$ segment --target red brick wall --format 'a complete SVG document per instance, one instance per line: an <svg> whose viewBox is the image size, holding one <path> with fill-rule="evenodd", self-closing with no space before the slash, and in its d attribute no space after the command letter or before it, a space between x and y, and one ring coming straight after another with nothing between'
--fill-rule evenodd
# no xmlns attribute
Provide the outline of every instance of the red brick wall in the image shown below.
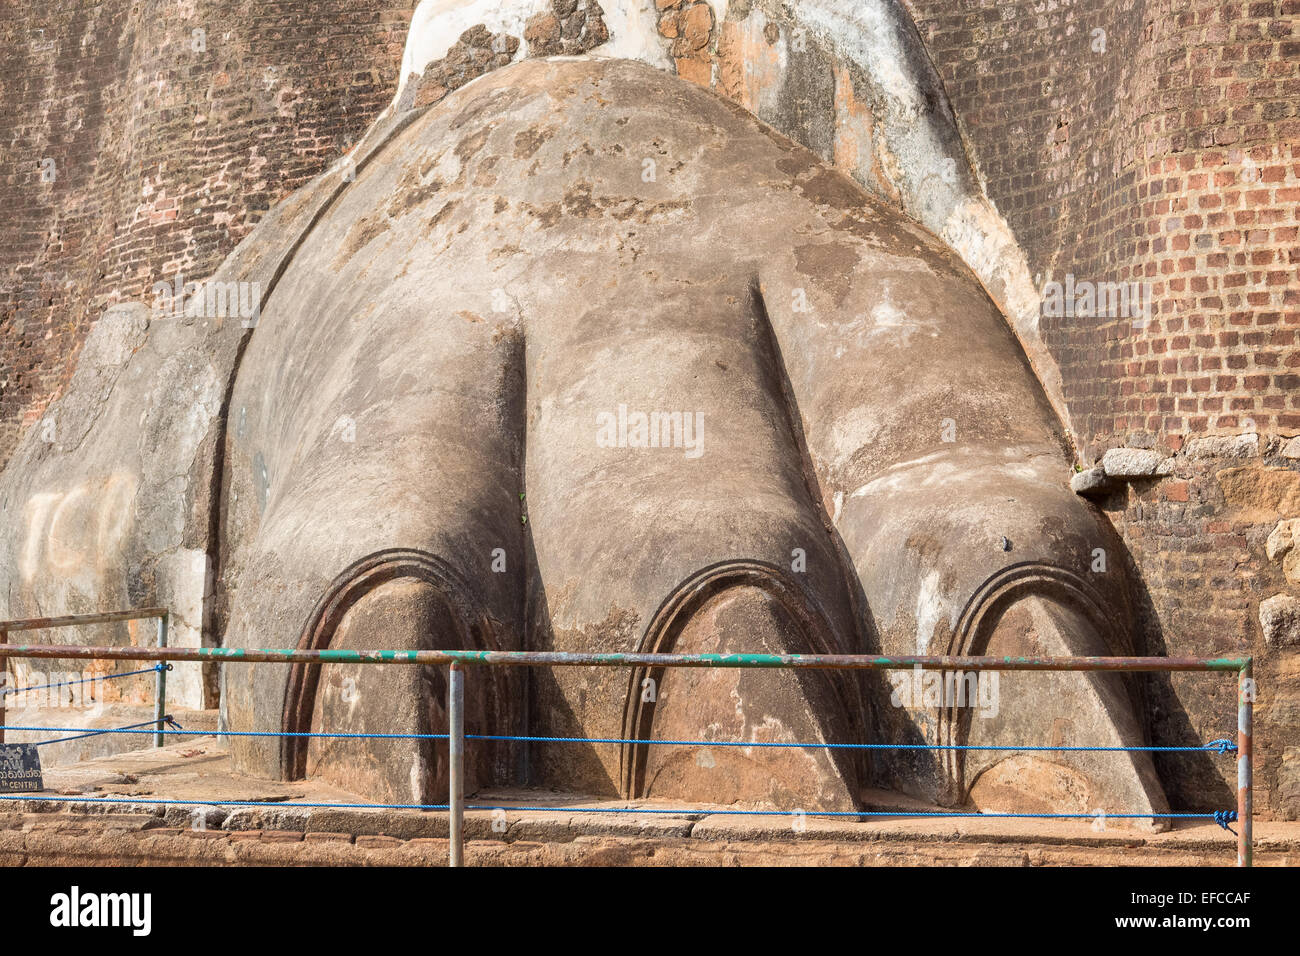
<svg viewBox="0 0 1300 956"><path fill-rule="evenodd" d="M1071 272L1080 280L1153 282L1153 322L1141 329L1124 319L1043 319L1043 335L1061 367L1072 418L1089 451L1135 440L1176 450L1188 434L1237 431L1249 416L1261 432L1300 432L1300 242L1296 242L1300 196L1300 0L1084 0L1046 4L1036 0L905 0L944 81L990 195L1011 226L1043 283ZM1097 29L1105 31L1105 52L1093 49Z"/></svg>
<svg viewBox="0 0 1300 956"><path fill-rule="evenodd" d="M144 296L156 280L202 279L216 267L269 206L337 159L392 96L414 0L197 0L181 4L152 0L52 0L37 4L6 4L0 12L0 190L4 243L0 248L0 464L7 459L21 431L37 417L66 380L88 325L113 299ZM55 181L41 182L42 161L54 160ZM205 30L206 52L194 51L194 29Z"/></svg>
<svg viewBox="0 0 1300 956"><path fill-rule="evenodd" d="M946 87L989 195L1012 228L1040 280L1151 281L1152 321L1140 328L1129 319L1043 318L1042 333L1062 372L1065 396L1089 463L1108 447L1131 444L1179 453L1175 477L1134 486L1106 503L1142 579L1140 633L1150 653L1205 655L1252 653L1257 657L1257 805L1267 816L1300 817L1300 668L1295 651L1264 647L1257 615L1260 600L1289 589L1279 567L1266 559L1263 542L1279 518L1300 515L1300 463L1277 456L1279 437L1300 434L1300 217L1300 0L1061 0L905 0ZM1159 742L1180 743L1234 735L1236 691L1230 678L1180 677L1153 680L1151 724ZM1180 807L1231 806L1235 781L1232 761L1198 756L1161 761L1170 796ZM1260 454L1239 460L1186 456L1189 438L1258 430ZM1094 50L1097 29L1105 30L1105 51Z"/></svg>

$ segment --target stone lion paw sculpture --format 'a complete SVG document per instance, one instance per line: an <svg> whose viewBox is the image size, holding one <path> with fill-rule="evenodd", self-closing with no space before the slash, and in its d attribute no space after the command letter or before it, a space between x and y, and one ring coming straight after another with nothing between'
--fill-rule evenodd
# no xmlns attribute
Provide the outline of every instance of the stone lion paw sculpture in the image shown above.
<svg viewBox="0 0 1300 956"><path fill-rule="evenodd" d="M471 648L689 652L718 651L921 654L1109 654L1130 652L1128 585L1118 559L1096 574L1095 549L1123 553L1104 520L1069 490L1066 440L1014 334L975 277L941 241L736 106L664 73L631 61L529 60L492 72L428 108L384 118L345 177L332 170L276 207L178 318L151 317L144 305L117 307L102 320L56 413L60 440L29 436L0 481L6 611L155 600L180 609L180 638L239 647ZM480 668L469 673L469 732L631 739L631 744L470 744L473 787L531 783L591 794L853 810L872 786L983 808L1160 811L1165 801L1146 753L916 752L649 746L649 739L973 744L1132 744L1142 742L1132 692L1118 675L1004 674L958 703L915 673L887 679L844 672ZM444 725L442 672L395 665L352 668L227 665L219 696L230 729L435 732ZM269 777L319 776L373 798L438 802L446 790L444 759L434 743L235 738L236 766ZM256 306L214 321L211 288ZM177 686L204 690L196 667Z"/></svg>

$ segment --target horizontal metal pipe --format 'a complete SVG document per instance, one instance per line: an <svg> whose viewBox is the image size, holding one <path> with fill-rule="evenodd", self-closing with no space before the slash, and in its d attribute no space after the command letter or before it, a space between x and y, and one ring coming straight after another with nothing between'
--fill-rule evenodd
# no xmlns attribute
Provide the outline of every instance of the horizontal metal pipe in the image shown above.
<svg viewBox="0 0 1300 956"><path fill-rule="evenodd" d="M117 622L142 619L164 618L168 613L166 608L144 608L139 609L23 620L0 622L0 631L14 631L35 630L68 626Z"/></svg>
<svg viewBox="0 0 1300 956"><path fill-rule="evenodd" d="M450 663L527 666L609 666L846 669L891 670L919 668L927 670L1108 671L1238 671L1248 664L1250 658L1109 657L921 656L729 654L572 653L525 651L499 651L291 649L100 647L57 645L11 645L0 648L0 656L27 658L253 662L361 663L394 663L445 665Z"/></svg>

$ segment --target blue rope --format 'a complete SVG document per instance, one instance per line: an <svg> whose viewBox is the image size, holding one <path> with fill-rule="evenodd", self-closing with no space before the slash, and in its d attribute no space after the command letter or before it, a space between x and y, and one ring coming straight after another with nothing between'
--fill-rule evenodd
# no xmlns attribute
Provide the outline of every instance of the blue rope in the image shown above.
<svg viewBox="0 0 1300 956"><path fill-rule="evenodd" d="M613 738L549 737L498 735L477 735L465 734L466 740L566 742L625 744L692 745L727 747L821 748L827 749L985 751L1046 751L1061 752L1092 751L1195 752L1212 751L1220 753L1236 750L1236 746L1227 740L1219 740L1200 746L1091 746L943 745L877 743L867 744L845 743L802 743Z"/></svg>
<svg viewBox="0 0 1300 956"><path fill-rule="evenodd" d="M1236 810L1227 810L1225 811L1216 811L1213 816L1216 823L1229 832L1236 835L1237 831L1232 830L1228 825L1230 822L1234 822L1239 818Z"/></svg>
<svg viewBox="0 0 1300 956"><path fill-rule="evenodd" d="M741 816L917 818L1015 818L1096 819L1100 816L1110 819L1211 819L1218 822L1235 819L1235 811L1219 811L1208 813L1021 813L865 811L809 811L678 808L597 808L542 806L502 806L466 805L465 810L488 811L594 813L619 813L694 816L728 815ZM191 800L132 799L122 798L79 798L62 796L20 795L0 794L0 800L21 800L60 803L201 806L247 806L267 808L384 809L450 810L449 804L388 804Z"/></svg>
<svg viewBox="0 0 1300 956"><path fill-rule="evenodd" d="M465 740L533 742L678 745L733 747L893 750L1006 751L1022 752L1039 751L1066 752L1090 751L1113 752L1215 752L1221 754L1236 750L1236 745L1226 740L1218 740L1199 746L1067 746L963 745L762 742L656 739L562 737L464 734ZM351 739L420 739L447 740L450 734L353 733L299 732L244 732L211 730L173 731L173 735L270 738L275 737ZM84 728L8 727L14 731L43 732L71 730ZM98 732L148 733L152 732L122 728Z"/></svg>
<svg viewBox="0 0 1300 956"><path fill-rule="evenodd" d="M155 672L165 669L169 671L173 669L171 664L160 664L150 668L117 674L110 674L89 678L21 688L8 688L0 689L0 698L10 695L14 695L38 690L49 689L98 681L115 679Z"/></svg>
<svg viewBox="0 0 1300 956"><path fill-rule="evenodd" d="M1204 749L1209 750L1213 750L1220 754L1237 751L1237 745L1230 740L1226 739L1219 739L1210 742L1204 745Z"/></svg>
<svg viewBox="0 0 1300 956"><path fill-rule="evenodd" d="M581 813L607 812L620 813L775 816L878 817L938 818L947 817L978 818L1048 818L1093 820L1102 817L1110 819L1130 818L1143 819L1161 818L1178 819L1215 819L1215 813L1077 813L943 812L845 811L737 810L631 808L582 808L526 806L502 807L467 805L466 810L555 811Z"/></svg>
<svg viewBox="0 0 1300 956"><path fill-rule="evenodd" d="M40 730L57 732L72 730L90 730L88 732L69 737L37 742L33 746L44 746L49 744L65 742L99 735L125 732L154 734L158 731L156 725L164 722L170 727L181 728L169 714L161 718L120 728L92 730L87 728L39 728ZM37 728L10 727L6 730L32 730ZM154 728L149 730L134 730L141 727L149 727Z"/></svg>

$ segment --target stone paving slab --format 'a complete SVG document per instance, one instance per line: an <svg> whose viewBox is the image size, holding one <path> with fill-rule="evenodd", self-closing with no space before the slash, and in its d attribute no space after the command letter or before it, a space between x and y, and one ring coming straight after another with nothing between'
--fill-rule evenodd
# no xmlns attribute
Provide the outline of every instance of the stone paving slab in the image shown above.
<svg viewBox="0 0 1300 956"><path fill-rule="evenodd" d="M46 770L47 799L17 803L0 813L0 864L135 865L447 865L447 814L439 811L288 807L283 802L364 803L342 790L310 781L270 782L235 774L218 739L197 736L164 748L136 751ZM1117 865L1232 865L1236 838L1213 823L1186 822L1162 833L1118 826L1096 831L1087 821L905 818L833 819L806 817L797 831L789 819L710 813L707 806L682 814L611 814L598 811L630 804L550 791L502 790L469 798L468 802L541 808L495 814L487 810L466 811L466 861L472 865ZM1262 865L1300 865L1300 823L1256 823L1256 860ZM77 804L66 798L79 795L150 799L259 801L257 807L158 806L145 803ZM903 797L873 792L866 804L911 810L924 808Z"/></svg>

